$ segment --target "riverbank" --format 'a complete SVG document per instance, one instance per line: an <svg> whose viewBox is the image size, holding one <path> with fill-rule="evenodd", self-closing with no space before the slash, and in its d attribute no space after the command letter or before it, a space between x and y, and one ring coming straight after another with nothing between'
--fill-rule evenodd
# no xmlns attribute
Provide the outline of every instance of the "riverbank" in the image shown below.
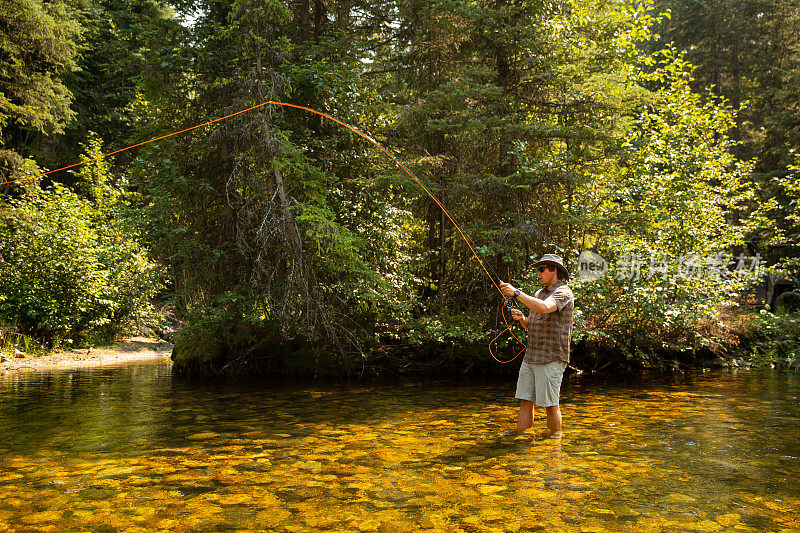
<svg viewBox="0 0 800 533"><path fill-rule="evenodd" d="M31 356L19 357L5 353L0 362L0 371L32 371L94 367L121 364L132 362L156 362L169 360L173 345L160 339L145 337L131 337L109 346L105 346L61 351L43 356Z"/></svg>

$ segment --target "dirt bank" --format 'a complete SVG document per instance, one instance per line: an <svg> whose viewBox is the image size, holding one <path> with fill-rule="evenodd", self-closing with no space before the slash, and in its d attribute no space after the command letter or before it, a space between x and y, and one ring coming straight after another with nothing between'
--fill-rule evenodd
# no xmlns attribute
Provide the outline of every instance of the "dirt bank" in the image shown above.
<svg viewBox="0 0 800 533"><path fill-rule="evenodd" d="M106 346L62 351L39 357L17 357L13 354L4 354L0 359L0 371L28 371L62 369L93 367L126 363L131 362L159 362L168 361L172 350L172 345L159 339L143 337L132 337L110 346Z"/></svg>

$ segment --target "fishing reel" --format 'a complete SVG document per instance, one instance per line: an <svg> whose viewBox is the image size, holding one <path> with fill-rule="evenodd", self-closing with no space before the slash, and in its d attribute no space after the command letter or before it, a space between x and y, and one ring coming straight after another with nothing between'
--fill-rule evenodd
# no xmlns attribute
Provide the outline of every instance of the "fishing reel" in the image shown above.
<svg viewBox="0 0 800 533"><path fill-rule="evenodd" d="M505 300L504 305L505 303L506 308L510 309L514 308L518 308L517 302L517 298L520 294L520 290L516 289L513 297L509 298L510 299Z"/></svg>
<svg viewBox="0 0 800 533"><path fill-rule="evenodd" d="M506 325L505 329L492 339L489 344L489 351L492 357L499 363L504 364L514 361L526 351L527 344L520 339L513 331L516 321L513 320L509 322L507 315L502 309L518 309L521 307L517 299L521 292L517 289L514 294L509 298L505 299L505 294L501 294L504 298L503 305L500 309L500 312ZM516 354L512 357L501 359L497 355L500 347L497 340L507 334L510 338L504 339L503 346L504 351L516 342L517 347Z"/></svg>

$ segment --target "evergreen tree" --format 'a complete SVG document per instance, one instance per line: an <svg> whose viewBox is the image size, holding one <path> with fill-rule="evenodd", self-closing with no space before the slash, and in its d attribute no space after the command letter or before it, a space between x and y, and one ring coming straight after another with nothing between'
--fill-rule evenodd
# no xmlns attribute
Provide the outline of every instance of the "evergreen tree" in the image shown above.
<svg viewBox="0 0 800 533"><path fill-rule="evenodd" d="M0 181L19 178L23 158L31 156L26 148L31 135L60 133L75 114L70 107L72 96L61 76L77 69L78 49L77 41L83 32L75 19L71 3L61 0L46 2L39 0L8 0L0 4Z"/></svg>
<svg viewBox="0 0 800 533"><path fill-rule="evenodd" d="M701 3L683 0L660 0L655 4L659 10L671 10L672 16L659 30L662 35L657 47L673 41L678 49L685 50L687 60L696 66L693 87L697 91L710 87L718 96L724 96L737 111L737 125L730 135L741 143L735 152L743 159L758 158L753 174L754 186L761 190L760 201L764 202L781 191L770 180L788 175L787 167L793 162L790 150L800 144L800 112L798 108L798 73L800 69L800 41L796 29L800 23L800 4L795 0L715 0Z"/></svg>
<svg viewBox="0 0 800 533"><path fill-rule="evenodd" d="M387 242L381 231L394 223L376 194L370 195L373 163L362 141L339 127L302 112L275 107L264 107L215 125L212 132L196 132L178 144L151 149L139 165L137 182L146 197L156 253L171 265L182 307L192 321L177 349L181 364L196 365L191 347L212 337L220 342L213 365L248 362L291 342L308 347L318 344L338 349L340 367L349 364L344 354L359 353L375 317L365 321L359 316L374 313L374 294L391 289L375 271L394 267L391 261L381 265L366 260L393 256L381 253ZM150 108L173 111L162 115L162 128L174 129L273 100L298 102L357 123L372 118L375 93L362 78L365 54L377 23L351 16L358 6L301 3L290 6L278 1L241 0L198 5L200 15L186 34L190 80L166 68L163 77L171 86L151 96Z"/></svg>
<svg viewBox="0 0 800 533"><path fill-rule="evenodd" d="M140 93L159 83L152 57L154 50L166 49L161 59L167 61L180 52L175 49L171 37L178 25L170 8L160 0L83 0L74 16L83 29L79 45L80 53L76 70L64 76L63 81L73 95L72 109L76 116L67 124L63 134L55 136L38 136L30 141L30 150L41 164L55 167L78 161L80 143L84 141L88 131L97 132L113 150L133 143L133 124L137 117L136 103ZM118 169L126 166L136 154L132 152L120 154L116 161Z"/></svg>
<svg viewBox="0 0 800 533"><path fill-rule="evenodd" d="M648 23L647 19L634 24L635 17L646 17L646 9L621 10L616 4L600 2L587 5L569 2L455 2L408 3L401 11L404 28L398 43L398 79L402 81L404 111L399 117L398 135L413 142L418 164L458 220L468 220L468 231L503 278L528 270L533 258L546 251L557 251L572 260L580 229L586 221L572 201L576 185L589 177L588 170L609 163L621 143L618 123L628 105L625 97L631 92L626 73L634 30ZM485 300L493 291L479 269L471 268L470 253L436 207L426 202L417 213L427 226L424 248L429 254L423 298L443 290L455 296L450 302L472 302L478 295ZM437 310L445 302L439 297Z"/></svg>

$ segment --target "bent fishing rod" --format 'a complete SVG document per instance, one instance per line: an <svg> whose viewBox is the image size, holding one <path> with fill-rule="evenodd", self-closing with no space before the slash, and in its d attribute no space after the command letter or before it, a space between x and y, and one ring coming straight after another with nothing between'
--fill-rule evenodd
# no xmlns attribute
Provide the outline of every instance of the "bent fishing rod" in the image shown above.
<svg viewBox="0 0 800 533"><path fill-rule="evenodd" d="M513 331L515 320L510 322L506 316L506 310L514 306L515 297L507 298L500 288L500 278L496 273L492 274L489 270L495 271L483 259L475 247L451 214L433 193L401 161L374 139L352 126L325 113L300 105L276 101L266 101L254 106L187 128L151 139L66 166L38 174L4 182L0 182L0 186L42 177L61 171L76 167L105 158L118 153L184 133L266 106L281 106L301 110L327 119L349 130L369 142L391 159L417 183L437 205L451 222L462 238L486 275L503 298L501 314L507 327L489 342L489 353L498 362L503 364L509 363L519 357L526 350L526 344L519 339ZM497 340L507 332L522 347L513 358L506 360L499 359L493 348Z"/></svg>

